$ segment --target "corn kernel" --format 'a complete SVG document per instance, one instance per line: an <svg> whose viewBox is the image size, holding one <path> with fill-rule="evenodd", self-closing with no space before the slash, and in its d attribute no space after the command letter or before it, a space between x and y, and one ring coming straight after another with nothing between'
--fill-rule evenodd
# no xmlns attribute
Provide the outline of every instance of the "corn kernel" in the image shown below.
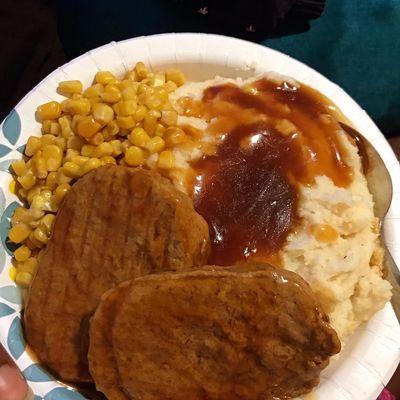
<svg viewBox="0 0 400 400"><path fill-rule="evenodd" d="M46 167L48 172L57 171L58 169L62 164L63 152L58 145L48 145L43 147L43 157L46 163Z"/></svg>
<svg viewBox="0 0 400 400"><path fill-rule="evenodd" d="M90 138L89 143L92 145L97 146L103 143L104 141L104 137L101 131L98 131L94 136Z"/></svg>
<svg viewBox="0 0 400 400"><path fill-rule="evenodd" d="M31 250L26 246L23 245L14 251L14 256L17 261L26 261L31 255Z"/></svg>
<svg viewBox="0 0 400 400"><path fill-rule="evenodd" d="M8 187L10 192L10 193L15 194L17 194L17 184L15 180L11 180Z"/></svg>
<svg viewBox="0 0 400 400"><path fill-rule="evenodd" d="M49 119L56 119L60 117L61 113L61 104L55 101L52 101L47 103L43 104L37 108L37 116L40 121L43 121Z"/></svg>
<svg viewBox="0 0 400 400"><path fill-rule="evenodd" d="M70 119L66 116L62 116L64 117L59 118L58 122L59 122L61 129L61 133L63 137L67 138L71 136L72 134L71 127L71 123Z"/></svg>
<svg viewBox="0 0 400 400"><path fill-rule="evenodd" d="M36 182L36 178L31 171L28 171L27 173L22 176L17 178L17 180L25 190L28 190L32 188Z"/></svg>
<svg viewBox="0 0 400 400"><path fill-rule="evenodd" d="M12 266L9 271L9 276L11 280L11 281L15 282L16 278L17 269L13 266Z"/></svg>
<svg viewBox="0 0 400 400"><path fill-rule="evenodd" d="M109 71L100 71L96 73L95 78L96 83L103 84L101 85L106 85L110 83L113 83L117 81L116 77Z"/></svg>
<svg viewBox="0 0 400 400"><path fill-rule="evenodd" d="M136 122L138 122L142 121L145 117L148 111L147 107L143 105L139 105L136 110L134 114L134 118Z"/></svg>
<svg viewBox="0 0 400 400"><path fill-rule="evenodd" d="M101 98L104 102L109 103L116 103L120 101L122 96L120 92L104 92L101 94Z"/></svg>
<svg viewBox="0 0 400 400"><path fill-rule="evenodd" d="M33 275L34 275L37 269L38 263L37 259L33 257L30 257L20 264L19 265L17 271L19 272L27 272Z"/></svg>
<svg viewBox="0 0 400 400"><path fill-rule="evenodd" d="M40 138L32 136L30 138L29 136L25 149L25 154L29 157L33 156L41 147L42 143L40 139Z"/></svg>
<svg viewBox="0 0 400 400"><path fill-rule="evenodd" d="M71 182L72 178L68 176L64 173L63 168L60 168L57 172L57 174L56 181L58 185L61 185L65 183L69 184Z"/></svg>
<svg viewBox="0 0 400 400"><path fill-rule="evenodd" d="M135 101L136 103L137 99L136 91L132 86L128 86L122 90L122 98L124 101L131 100Z"/></svg>
<svg viewBox="0 0 400 400"><path fill-rule="evenodd" d="M57 172L51 172L47 175L46 182L46 186L49 190L53 190L55 188L56 184L56 182Z"/></svg>
<svg viewBox="0 0 400 400"><path fill-rule="evenodd" d="M57 146L63 151L66 150L67 146L67 139L63 137L56 137L56 139L54 143Z"/></svg>
<svg viewBox="0 0 400 400"><path fill-rule="evenodd" d="M52 121L50 120L44 120L42 123L42 133L50 133L51 125Z"/></svg>
<svg viewBox="0 0 400 400"><path fill-rule="evenodd" d="M112 146L113 147L113 151L111 155L114 157L116 157L122 154L122 148L121 141L117 140L113 140L109 142Z"/></svg>
<svg viewBox="0 0 400 400"><path fill-rule="evenodd" d="M40 194L41 190L41 188L37 186L34 187L28 191L27 196L27 200L29 204L32 204L33 200L33 199L35 196ZM47 182L47 179L46 180Z"/></svg>
<svg viewBox="0 0 400 400"><path fill-rule="evenodd" d="M64 174L72 178L79 176L80 167L79 165L69 161L69 162L64 163L63 168L63 170Z"/></svg>
<svg viewBox="0 0 400 400"><path fill-rule="evenodd" d="M147 68L143 62L139 62L137 63L136 64L134 69L135 73L135 74L138 80L141 80L147 77L148 73L148 69Z"/></svg>
<svg viewBox="0 0 400 400"><path fill-rule="evenodd" d="M43 179L47 177L47 171L48 173L46 166L46 160L42 157L37 157L33 159L34 172L37 178L38 177L39 179Z"/></svg>
<svg viewBox="0 0 400 400"><path fill-rule="evenodd" d="M92 157L96 148L95 146L91 145L84 145L83 147L82 145L81 152L82 156L87 157ZM85 162L87 161L86 159Z"/></svg>
<svg viewBox="0 0 400 400"><path fill-rule="evenodd" d="M80 176L84 175L89 172L101 166L101 161L97 158L90 158L87 162L80 167Z"/></svg>
<svg viewBox="0 0 400 400"><path fill-rule="evenodd" d="M122 129L132 129L136 124L136 122L132 116L128 116L122 117L123 116L118 116L117 118L117 122L118 126Z"/></svg>
<svg viewBox="0 0 400 400"><path fill-rule="evenodd" d="M88 116L78 122L77 129L77 134L86 139L90 139L92 137L100 130L101 126L101 124L93 119L93 118L94 117Z"/></svg>
<svg viewBox="0 0 400 400"><path fill-rule="evenodd" d="M80 121L85 118L85 116L76 114L72 117L71 126L72 129L75 133L77 130L77 126Z"/></svg>
<svg viewBox="0 0 400 400"><path fill-rule="evenodd" d="M17 160L13 162L12 162L11 166L14 172L17 176L21 176L25 174L27 172L27 168L24 160L20 159L22 160Z"/></svg>
<svg viewBox="0 0 400 400"><path fill-rule="evenodd" d="M105 157L101 157L100 159L103 165L107 164L111 164L115 165L116 163L116 159L111 156L103 156Z"/></svg>
<svg viewBox="0 0 400 400"><path fill-rule="evenodd" d="M136 146L131 146L126 150L125 157L125 161L127 165L132 166L138 166L143 164L145 160L145 152L140 148Z"/></svg>
<svg viewBox="0 0 400 400"><path fill-rule="evenodd" d="M174 156L172 152L168 150L164 150L166 151L162 151L159 155L158 163L158 167L162 169L171 169L174 165Z"/></svg>
<svg viewBox="0 0 400 400"><path fill-rule="evenodd" d="M19 272L17 271L15 279L16 284L22 287L27 288L29 287L31 282L33 278L32 274L31 274L27 272Z"/></svg>
<svg viewBox="0 0 400 400"><path fill-rule="evenodd" d="M168 69L166 73L166 80L174 82L178 87L183 85L185 82L185 77L182 71L174 69Z"/></svg>
<svg viewBox="0 0 400 400"><path fill-rule="evenodd" d="M112 121L114 117L114 111L109 105L102 103L97 103L92 106L92 113L94 120L98 122L103 125L104 125Z"/></svg>
<svg viewBox="0 0 400 400"><path fill-rule="evenodd" d="M105 129L105 133L106 133L108 137L110 137L114 136L119 133L120 129L116 121L114 120L110 122Z"/></svg>
<svg viewBox="0 0 400 400"><path fill-rule="evenodd" d="M172 110L166 110L161 112L161 122L168 126L172 126L177 124L178 117L178 113L176 111Z"/></svg>
<svg viewBox="0 0 400 400"><path fill-rule="evenodd" d="M95 84L87 88L84 92L84 97L89 98L93 98L100 97L100 94L104 91L104 87L102 84L98 83Z"/></svg>
<svg viewBox="0 0 400 400"><path fill-rule="evenodd" d="M143 147L149 142L150 138L149 136L143 128L139 127L133 129L129 136L129 138L130 142L136 146Z"/></svg>
<svg viewBox="0 0 400 400"><path fill-rule="evenodd" d="M55 143L56 139L53 135L47 134L43 135L40 140L42 141L41 142L42 146L50 145Z"/></svg>
<svg viewBox="0 0 400 400"><path fill-rule="evenodd" d="M50 235L51 232L55 221L55 215L53 214L46 214L40 221L40 226L45 230L46 234Z"/></svg>
<svg viewBox="0 0 400 400"><path fill-rule="evenodd" d="M171 127L166 130L165 136L167 145L171 147L180 144L184 142L186 138L186 134L185 133L181 128L175 127Z"/></svg>
<svg viewBox="0 0 400 400"><path fill-rule="evenodd" d="M166 78L165 73L159 72L157 72L154 76L154 80L153 85L156 87L161 86L165 84Z"/></svg>
<svg viewBox="0 0 400 400"><path fill-rule="evenodd" d="M52 135L56 136L60 134L61 132L61 128L59 124L60 123L55 122L51 122L49 133Z"/></svg>
<svg viewBox="0 0 400 400"><path fill-rule="evenodd" d="M20 243L24 241L29 235L31 231L27 225L23 223L14 226L10 229L9 234L9 238L11 242L16 243Z"/></svg>
<svg viewBox="0 0 400 400"><path fill-rule="evenodd" d="M106 156L111 156L111 155L113 152L113 148L112 144L108 142L104 142L95 148L92 154L94 156L92 157L100 158Z"/></svg>
<svg viewBox="0 0 400 400"><path fill-rule="evenodd" d="M71 161L81 166L82 165L89 159L87 156L77 155L76 156L72 156L70 160ZM89 146L92 148L93 148L93 146Z"/></svg>
<svg viewBox="0 0 400 400"><path fill-rule="evenodd" d="M81 99L72 100L68 100L67 105L67 111L73 115L77 114L80 115L88 115L90 112L91 108L91 104L89 100L85 98L81 98Z"/></svg>
<svg viewBox="0 0 400 400"><path fill-rule="evenodd" d="M71 150L75 151L78 153L81 149L85 142L83 141L81 137L77 136L73 136L67 139L67 149L68 147L67 153Z"/></svg>
<svg viewBox="0 0 400 400"><path fill-rule="evenodd" d="M56 189L54 193L55 199L57 203L60 203L63 199L67 193L71 188L71 187L69 184L65 183L61 184L56 188Z"/></svg>
<svg viewBox="0 0 400 400"><path fill-rule="evenodd" d="M178 87L176 83L172 81L167 81L164 85L164 87L168 93L174 92L177 88Z"/></svg>
<svg viewBox="0 0 400 400"><path fill-rule="evenodd" d="M62 94L70 95L78 93L79 95L82 91L82 83L78 80L72 80L68 81L65 81L59 82L58 87L58 91Z"/></svg>
<svg viewBox="0 0 400 400"><path fill-rule="evenodd" d="M76 93L72 94L70 98L75 100L77 99L81 99L83 97L82 94L81 94Z"/></svg>
<svg viewBox="0 0 400 400"><path fill-rule="evenodd" d="M165 142L164 141L161 137L156 136L152 138L151 138L146 145L146 148L151 154L160 152L165 146Z"/></svg>
<svg viewBox="0 0 400 400"><path fill-rule="evenodd" d="M310 231L311 233L318 241L326 243L331 243L337 240L339 236L339 233L334 228L329 225L323 224L315 224L310 227Z"/></svg>
<svg viewBox="0 0 400 400"><path fill-rule="evenodd" d="M33 231L33 237L39 242L46 244L48 240L48 238L45 232L39 227Z"/></svg>
<svg viewBox="0 0 400 400"><path fill-rule="evenodd" d="M45 244L41 242L36 239L33 232L30 233L28 240L27 238L26 245L30 248L32 248L32 250L37 249L39 249L43 247L44 245Z"/></svg>

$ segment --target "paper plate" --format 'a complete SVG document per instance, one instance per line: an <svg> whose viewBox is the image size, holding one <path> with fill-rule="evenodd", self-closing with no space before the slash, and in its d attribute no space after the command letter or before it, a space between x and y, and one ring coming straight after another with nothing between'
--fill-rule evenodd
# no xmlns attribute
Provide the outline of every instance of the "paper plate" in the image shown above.
<svg viewBox="0 0 400 400"><path fill-rule="evenodd" d="M9 190L10 177L9 166L12 161L21 157L28 136L40 134L40 126L34 115L37 106L48 101L62 99L56 92L58 81L78 78L85 85L91 84L94 74L99 70L109 70L118 75L122 75L138 61L143 61L153 68L159 68L175 66L183 70L190 79L202 80L219 75L230 77L240 76L245 77L259 73L273 71L292 77L317 89L337 104L354 126L375 146L391 173L394 187L394 196L391 207L384 222L384 231L386 243L397 264L400 265L400 166L392 150L382 134L373 122L354 100L339 87L309 67L281 53L265 47L237 39L214 35L184 33L180 34L167 34L136 38L116 43L111 43L82 55L52 73L22 99L1 125L0 146L0 237L0 340L19 366L35 394L35 399L56 400L81 400L85 398L73 389L61 384L39 366L26 350L21 327L21 294L9 277L10 259L12 249L7 241L11 215L20 202ZM313 399L328 400L375 400L392 375L400 361L400 326L389 303L354 334L340 356L323 372L320 384Z"/></svg>

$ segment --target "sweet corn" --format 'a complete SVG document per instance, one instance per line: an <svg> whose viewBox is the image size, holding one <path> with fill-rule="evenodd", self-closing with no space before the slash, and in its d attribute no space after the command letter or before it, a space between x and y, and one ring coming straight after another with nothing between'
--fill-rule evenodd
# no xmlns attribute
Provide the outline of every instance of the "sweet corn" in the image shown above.
<svg viewBox="0 0 400 400"><path fill-rule="evenodd" d="M178 87L176 83L172 81L167 81L164 85L164 87L168 93L174 92L177 88Z"/></svg>
<svg viewBox="0 0 400 400"><path fill-rule="evenodd" d="M136 122L132 116L131 115L129 116L118 116L117 118L117 122L118 126L122 129L131 129L135 126Z"/></svg>
<svg viewBox="0 0 400 400"><path fill-rule="evenodd" d="M21 223L12 227L9 232L9 238L11 242L16 243L21 243L28 237L31 232L31 231L27 225L23 223Z"/></svg>
<svg viewBox="0 0 400 400"><path fill-rule="evenodd" d="M113 83L117 81L116 77L109 71L100 71L96 73L95 78L96 83L103 84L101 85L106 85L110 83Z"/></svg>
<svg viewBox="0 0 400 400"><path fill-rule="evenodd" d="M92 113L94 120L103 125L107 124L113 120L114 116L114 112L113 108L106 104L102 103L97 103L92 106Z"/></svg>
<svg viewBox="0 0 400 400"><path fill-rule="evenodd" d="M158 72L154 74L153 83L154 86L156 87L161 86L165 84L166 78L165 73L159 72Z"/></svg>
<svg viewBox="0 0 400 400"><path fill-rule="evenodd" d="M72 99L67 101L67 111L73 115L88 115L90 112L91 108L91 104L89 100L85 98L80 98L82 99Z"/></svg>
<svg viewBox="0 0 400 400"><path fill-rule="evenodd" d="M132 86L128 86L122 90L122 98L124 101L131 100L137 101L137 98L136 91Z"/></svg>
<svg viewBox="0 0 400 400"><path fill-rule="evenodd" d="M51 122L49 133L52 135L56 136L60 134L61 132L61 128L59 123L55 122Z"/></svg>
<svg viewBox="0 0 400 400"><path fill-rule="evenodd" d="M116 103L120 101L122 96L120 92L103 92L100 97L101 97L102 100L107 103Z"/></svg>
<svg viewBox="0 0 400 400"><path fill-rule="evenodd" d="M66 148L67 146L67 139L63 137L56 137L54 144L60 148L63 152Z"/></svg>
<svg viewBox="0 0 400 400"><path fill-rule="evenodd" d="M13 162L12 162L11 166L14 172L17 176L21 176L25 174L27 172L27 168L24 160L22 158L21 160L17 160Z"/></svg>
<svg viewBox="0 0 400 400"><path fill-rule="evenodd" d="M71 186L67 183L62 183L64 184L60 184L56 189L54 193L55 201L58 203L60 203L63 199L67 193L71 188Z"/></svg>
<svg viewBox="0 0 400 400"><path fill-rule="evenodd" d="M115 136L115 135L119 133L120 129L116 121L114 120L110 122L105 129L105 134L109 137Z"/></svg>
<svg viewBox="0 0 400 400"><path fill-rule="evenodd" d="M111 156L103 156L105 157L101 157L100 159L103 165L107 164L111 164L116 165L117 163L117 161Z"/></svg>
<svg viewBox="0 0 400 400"><path fill-rule="evenodd" d="M47 134L43 135L40 140L42 141L41 142L42 146L50 145L55 143L56 139L53 135Z"/></svg>
<svg viewBox="0 0 400 400"><path fill-rule="evenodd" d="M80 176L84 175L92 170L97 168L101 166L101 161L97 158L90 158L87 162L80 167L80 172L79 170Z"/></svg>
<svg viewBox="0 0 400 400"><path fill-rule="evenodd" d="M170 147L180 144L184 142L186 138L186 134L185 133L181 128L175 127L171 127L166 130L165 136L167 145Z"/></svg>
<svg viewBox="0 0 400 400"><path fill-rule="evenodd" d="M76 151L78 154L78 151L80 151L85 142L84 142L80 136L73 136L67 139L67 149L68 147L67 153L71 150Z"/></svg>
<svg viewBox="0 0 400 400"><path fill-rule="evenodd" d="M9 271L9 276L11 280L11 281L15 282L16 280L17 269L13 266L12 266Z"/></svg>
<svg viewBox="0 0 400 400"><path fill-rule="evenodd" d="M95 84L87 88L83 93L84 97L89 98L98 98L103 91L104 91L104 87L102 84L98 83Z"/></svg>
<svg viewBox="0 0 400 400"><path fill-rule="evenodd" d="M174 69L168 69L166 73L166 80L174 82L178 87L183 85L185 82L185 77L182 71Z"/></svg>
<svg viewBox="0 0 400 400"><path fill-rule="evenodd" d="M162 151L159 155L158 164L157 164L159 168L164 169L171 169L174 165L174 157L173 153L169 150L164 150L166 151Z"/></svg>
<svg viewBox="0 0 400 400"><path fill-rule="evenodd" d="M41 139L37 137L31 136L30 138L29 136L27 143L25 147L25 154L29 157L33 156L36 152L37 151L41 148L42 144Z"/></svg>
<svg viewBox="0 0 400 400"><path fill-rule="evenodd" d="M17 178L17 181L21 184L22 188L26 189L27 190L31 189L35 184L36 182L36 178L31 171L28 171L27 173L22 176Z"/></svg>
<svg viewBox="0 0 400 400"><path fill-rule="evenodd" d="M135 75L139 81L146 78L148 74L148 70L144 63L142 62L137 62L134 69L135 71Z"/></svg>
<svg viewBox="0 0 400 400"><path fill-rule="evenodd" d="M37 116L40 121L56 119L60 117L61 113L61 104L55 101L52 101L47 103L43 104L37 108Z"/></svg>
<svg viewBox="0 0 400 400"><path fill-rule="evenodd" d="M93 154L96 148L95 146L91 145L84 145L83 147L82 145L81 152L82 156L87 157L91 157ZM86 159L85 162L87 161Z"/></svg>
<svg viewBox="0 0 400 400"><path fill-rule="evenodd" d="M146 148L150 153L151 154L160 152L165 147L165 143L163 139L160 137L156 136L152 138L146 143Z"/></svg>
<svg viewBox="0 0 400 400"><path fill-rule="evenodd" d="M62 164L63 151L61 150L59 146L55 145L48 145L43 147L42 152L43 158L45 161L45 163L47 171L51 172L53 171L57 171L58 169Z"/></svg>
<svg viewBox="0 0 400 400"><path fill-rule="evenodd" d="M95 148L92 154L93 154L93 157L99 158L107 156L111 156L111 155L113 152L113 148L112 144L108 142L104 142Z"/></svg>
<svg viewBox="0 0 400 400"><path fill-rule="evenodd" d="M55 187L57 183L56 179L57 177L57 172L51 172L47 175L46 182L46 186L49 190L53 190ZM29 202L29 199L28 200Z"/></svg>
<svg viewBox="0 0 400 400"><path fill-rule="evenodd" d="M166 110L161 112L161 122L168 126L172 126L177 124L178 117L178 113L176 111L172 110Z"/></svg>
<svg viewBox="0 0 400 400"><path fill-rule="evenodd" d="M63 168L60 168L57 172L57 174L56 181L58 185L61 185L65 183L70 183L72 179L72 178L68 176L64 173Z"/></svg>
<svg viewBox="0 0 400 400"><path fill-rule="evenodd" d="M17 271L16 275L15 280L17 284L18 285L24 288L28 288L33 278L32 274L31 274L27 272L19 272Z"/></svg>
<svg viewBox="0 0 400 400"><path fill-rule="evenodd" d="M129 138L130 142L136 146L143 147L149 142L150 138L149 136L143 128L138 127L133 129L129 136Z"/></svg>
<svg viewBox="0 0 400 400"><path fill-rule="evenodd" d="M78 94L82 93L82 83L78 80L72 80L68 81L65 81L59 82L58 86L58 90L61 94L70 95L78 93Z"/></svg>
<svg viewBox="0 0 400 400"><path fill-rule="evenodd" d="M30 257L27 259L18 266L18 272L27 272L33 275L36 272L38 263L37 259L33 257Z"/></svg>
<svg viewBox="0 0 400 400"><path fill-rule="evenodd" d="M158 123L156 126L156 128L154 134L156 136L162 137L164 134L166 130L166 129L162 124Z"/></svg>
<svg viewBox="0 0 400 400"><path fill-rule="evenodd" d="M65 162L63 166L63 170L64 174L72 178L79 176L80 167L79 165L72 162Z"/></svg>
<svg viewBox="0 0 400 400"><path fill-rule="evenodd" d="M48 238L45 232L39 227L33 231L33 235L36 240L41 243L46 244L48 240Z"/></svg>
<svg viewBox="0 0 400 400"><path fill-rule="evenodd" d="M89 159L87 156L77 155L76 156L72 156L70 161L71 161L81 166L82 165ZM94 146L90 146L91 148Z"/></svg>
<svg viewBox="0 0 400 400"><path fill-rule="evenodd" d="M114 110L118 116L125 116L134 115L137 108L137 102L133 100L125 100L127 101L122 101L117 103L113 106Z"/></svg>
<svg viewBox="0 0 400 400"><path fill-rule="evenodd" d="M52 121L50 120L44 120L42 123L42 133L50 133L51 125Z"/></svg>
<svg viewBox="0 0 400 400"><path fill-rule="evenodd" d="M33 166L35 175L40 179L43 179L47 177L47 171L48 173L46 166L46 160L42 157L38 156L40 157L37 157L33 160L34 162Z"/></svg>
<svg viewBox="0 0 400 400"><path fill-rule="evenodd" d="M41 188L37 186L29 190L27 194L27 200L29 204L32 204L33 200L33 198L37 195L39 195L41 191ZM47 181L47 178L46 179Z"/></svg>
<svg viewBox="0 0 400 400"><path fill-rule="evenodd" d="M118 157L121 153L122 155L122 146L120 141L118 140L113 140L109 142L112 145L113 149L112 156L114 157Z"/></svg>
<svg viewBox="0 0 400 400"><path fill-rule="evenodd" d="M127 165L132 166L138 166L143 164L145 160L145 152L140 148L136 146L131 146L126 150L125 157L125 161Z"/></svg>
<svg viewBox="0 0 400 400"><path fill-rule="evenodd" d="M35 238L34 232L31 232L30 236L29 234L29 237L26 242L26 245L31 248L32 246L32 250L34 249L38 249L42 248L45 244Z"/></svg>
<svg viewBox="0 0 400 400"><path fill-rule="evenodd" d="M16 260L20 262L25 261L31 256L31 251L27 246L23 245L14 251L14 256Z"/></svg>
<svg viewBox="0 0 400 400"><path fill-rule="evenodd" d="M93 119L93 117L89 116L87 116L80 121L78 122L77 129L77 134L86 139L89 139L95 135L101 128L101 124Z"/></svg>
<svg viewBox="0 0 400 400"><path fill-rule="evenodd" d="M134 118L136 122L138 122L142 121L145 117L148 111L147 107L143 105L139 105L136 110L134 114Z"/></svg>
<svg viewBox="0 0 400 400"><path fill-rule="evenodd" d="M63 137L68 138L72 135L71 127L71 123L70 119L66 116L62 116L64 117L59 118L58 122L59 122L61 129L61 133Z"/></svg>
<svg viewBox="0 0 400 400"><path fill-rule="evenodd" d="M55 215L53 214L46 214L46 215L42 217L40 221L40 225L47 235L50 235L52 231L52 228L54 224L55 220Z"/></svg>

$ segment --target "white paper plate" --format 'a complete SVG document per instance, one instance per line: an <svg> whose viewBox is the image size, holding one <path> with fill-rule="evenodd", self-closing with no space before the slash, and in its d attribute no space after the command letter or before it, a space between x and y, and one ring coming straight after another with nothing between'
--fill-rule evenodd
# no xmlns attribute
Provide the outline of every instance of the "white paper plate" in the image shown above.
<svg viewBox="0 0 400 400"><path fill-rule="evenodd" d="M19 200L9 192L8 186L11 179L8 169L11 160L20 158L22 149L28 137L33 134L39 135L40 125L35 120L34 113L37 106L45 102L62 99L56 91L58 81L69 79L80 79L84 85L90 85L94 75L99 69L109 70L119 76L140 60L155 68L177 66L185 72L189 79L199 80L213 77L217 74L230 77L240 76L245 77L261 72L274 71L292 77L317 89L337 104L352 123L375 146L391 173L394 187L394 198L384 224L386 242L396 262L400 266L400 168L396 157L382 134L373 122L354 100L339 87L309 67L277 51L245 41L221 36L201 34L165 34L131 39L117 43L113 42L80 56L52 73L23 98L2 124L0 139L0 237L0 340L16 361L36 395L35 399L56 400L83 400L81 395L57 382L34 362L25 349L20 323L21 295L9 277L10 253L6 243L10 217ZM384 309L377 313L368 324L361 327L353 336L339 358L323 372L320 386L316 390L316 398L322 400L375 400L392 375L400 361L400 326L389 303Z"/></svg>

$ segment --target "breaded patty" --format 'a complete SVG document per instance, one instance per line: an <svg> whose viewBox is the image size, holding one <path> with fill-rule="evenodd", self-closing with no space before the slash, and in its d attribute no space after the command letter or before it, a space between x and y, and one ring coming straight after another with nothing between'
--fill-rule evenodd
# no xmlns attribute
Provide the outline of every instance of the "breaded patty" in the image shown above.
<svg viewBox="0 0 400 400"><path fill-rule="evenodd" d="M87 365L88 333L89 320L97 306L103 293L122 282L142 275L169 270L182 271L205 263L209 253L209 237L208 226L202 217L194 211L190 198L176 189L168 180L155 172L118 166L105 166L88 173L75 184L66 196L59 210L50 240L39 261L38 271L29 290L25 314L26 339L39 358L60 377L68 381L91 381Z"/></svg>
<svg viewBox="0 0 400 400"><path fill-rule="evenodd" d="M330 327L309 286L301 277L292 272L261 264L254 264L231 268L210 267L196 271L150 275L136 279L125 289L122 303L115 310L112 342L117 369L118 383L132 399L151 400L252 400L296 397L309 391L318 384L321 370L328 365L330 356L340 351L340 343L334 330ZM110 302L110 296L103 301Z"/></svg>

